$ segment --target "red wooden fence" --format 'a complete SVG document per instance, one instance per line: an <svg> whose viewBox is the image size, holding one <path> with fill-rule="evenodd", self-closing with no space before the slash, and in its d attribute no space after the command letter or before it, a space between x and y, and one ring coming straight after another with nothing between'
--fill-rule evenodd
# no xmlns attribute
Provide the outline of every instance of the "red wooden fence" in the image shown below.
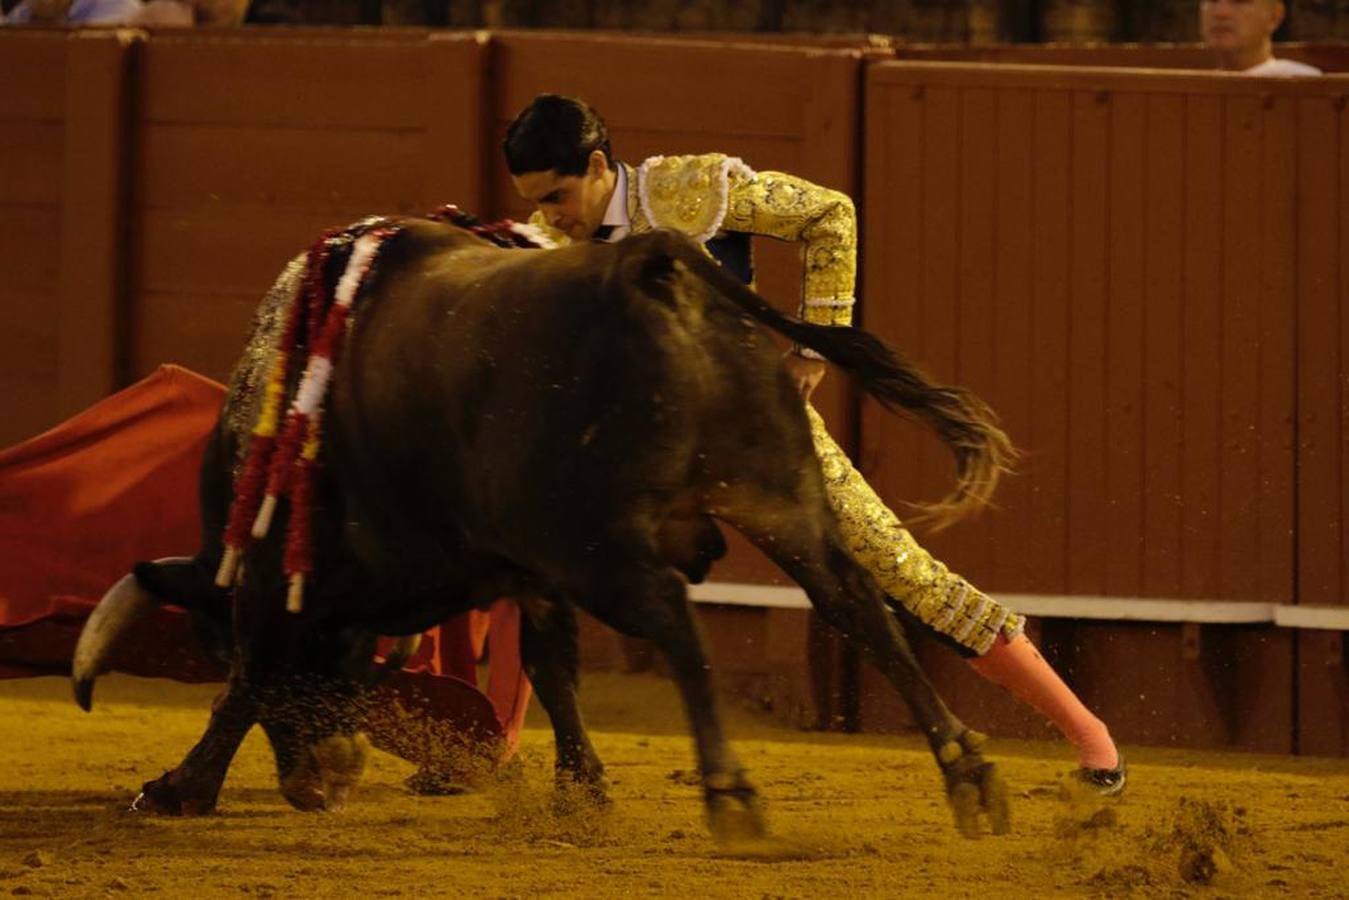
<svg viewBox="0 0 1349 900"><path fill-rule="evenodd" d="M1322 604L1344 602L1343 478L1342 401L1335 391L1345 372L1340 243L1346 206L1339 173L1349 77L1269 83L1217 75L888 62L868 69L866 116L866 324L927 363L938 377L973 387L999 411L1027 457L991 515L927 541L937 554L990 590L1018 595L1308 602L1298 585L1318 584ZM1141 740L1164 740L1173 720L1210 721L1216 738L1260 748L1288 749L1293 718L1293 638L1287 629L1215 626L1206 632L1248 662L1234 686L1216 686L1201 661L1213 649L1184 651L1174 625L1148 634L1117 630L1065 662L1104 706L1128 715L1130 684L1158 681L1146 673L1125 674L1139 651L1196 675L1165 695L1171 714L1127 725ZM863 465L884 495L934 497L950 479L950 467L940 450L874 407L863 414Z"/></svg>
<svg viewBox="0 0 1349 900"><path fill-rule="evenodd" d="M399 31L354 36L331 31L298 34L201 32L158 35L146 44L138 79L131 219L133 223L130 370L136 376L172 360L219 379L229 373L261 294L291 256L307 247L322 229L376 213L421 214L449 201L473 210L481 205L482 42L473 35L435 35Z"/></svg>

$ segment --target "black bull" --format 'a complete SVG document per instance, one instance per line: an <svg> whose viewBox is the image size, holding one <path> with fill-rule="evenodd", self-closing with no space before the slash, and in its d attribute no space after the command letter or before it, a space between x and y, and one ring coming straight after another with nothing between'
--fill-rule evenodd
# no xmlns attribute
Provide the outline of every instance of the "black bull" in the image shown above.
<svg viewBox="0 0 1349 900"><path fill-rule="evenodd" d="M981 812L1001 831L1007 824L1005 791L973 734L951 714L919 668L881 589L846 552L826 498L803 404L764 325L827 356L874 396L931 424L955 452L959 484L942 513L984 504L1012 451L983 404L961 390L934 385L860 329L812 326L780 315L679 235L662 232L544 252L500 249L455 226L409 220L384 247L342 352L325 411L325 454L314 524L315 567L302 614L286 613L279 538L253 544L233 592L213 587L240 436L222 420L202 467L202 548L192 560L141 565L108 594L83 632L74 671L77 696L86 708L101 661L125 618L150 602L177 602L232 635L230 678L201 740L178 767L144 786L140 807L176 814L211 812L233 755L251 725L262 724L274 749L283 794L301 809L338 806L360 771L359 706L376 635L410 635L502 594L524 598L521 658L554 728L559 780L579 783L602 802L604 773L577 709L576 606L625 634L651 639L666 656L685 703L699 758L709 819L718 835L759 831L761 821L754 790L721 729L704 645L685 590L725 549L713 518L739 529L803 587L819 614L859 647L905 697L938 760L961 831L975 835Z"/></svg>

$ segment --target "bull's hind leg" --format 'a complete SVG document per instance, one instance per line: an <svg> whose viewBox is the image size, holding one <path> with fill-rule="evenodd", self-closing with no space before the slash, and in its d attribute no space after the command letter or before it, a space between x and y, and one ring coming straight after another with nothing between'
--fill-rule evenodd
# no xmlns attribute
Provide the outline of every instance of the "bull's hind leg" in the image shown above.
<svg viewBox="0 0 1349 900"><path fill-rule="evenodd" d="M993 764L981 757L982 736L967 729L948 709L920 667L874 579L844 549L836 528L822 504L815 511L777 509L771 501L752 504L753 513L732 521L739 528L803 587L821 616L862 651L899 691L922 729L944 775L948 797L960 832L968 837L978 837L980 813L987 814L993 833L1005 833L1009 827L1007 791Z"/></svg>
<svg viewBox="0 0 1349 900"><path fill-rule="evenodd" d="M690 606L684 579L653 550L641 556L611 556L612 565L601 567L593 585L580 593L586 608L603 621L626 635L650 639L666 656L681 694L694 738L703 780L704 796L710 829L720 842L763 836L764 823L757 795L725 736L717 707L704 640Z"/></svg>
<svg viewBox="0 0 1349 900"><path fill-rule="evenodd" d="M568 604L537 599L522 599L521 651L525 672L550 719L554 731L556 751L556 771L559 805L564 807L577 797L575 789L580 788L580 799L604 806L608 801L604 767L590 740L582 718L577 698L578 676L578 641L575 609Z"/></svg>

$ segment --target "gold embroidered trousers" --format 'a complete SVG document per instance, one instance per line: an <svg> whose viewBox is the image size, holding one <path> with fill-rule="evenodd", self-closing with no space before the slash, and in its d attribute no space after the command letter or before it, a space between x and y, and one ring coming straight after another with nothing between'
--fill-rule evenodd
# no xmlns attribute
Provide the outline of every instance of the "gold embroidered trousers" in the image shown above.
<svg viewBox="0 0 1349 900"><path fill-rule="evenodd" d="M868 484L828 432L821 416L807 403L814 446L823 471L828 502L838 522L848 552L878 581L879 587L921 621L980 655L988 651L1000 633L1011 639L1024 629L1025 618L978 590L924 550Z"/></svg>

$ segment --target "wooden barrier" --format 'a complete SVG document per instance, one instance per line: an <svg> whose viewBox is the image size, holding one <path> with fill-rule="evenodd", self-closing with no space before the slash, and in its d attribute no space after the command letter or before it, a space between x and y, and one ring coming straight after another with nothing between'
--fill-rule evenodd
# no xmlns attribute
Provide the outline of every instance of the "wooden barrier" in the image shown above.
<svg viewBox="0 0 1349 900"><path fill-rule="evenodd" d="M0 182L0 334L4 334L5 352L0 355L0 390L6 397L6 414L0 422L0 447L32 435L105 396L117 383L118 304L122 289L123 172L125 168L127 61L134 34L110 31L78 33L39 30L8 36L0 56L0 82L8 87L0 101L0 139L6 175Z"/></svg>
<svg viewBox="0 0 1349 900"><path fill-rule="evenodd" d="M323 229L376 213L421 214L449 201L470 209L481 208L483 41L473 35L403 31L359 34L259 32L158 34L146 45L138 81L133 206L131 375L142 375L164 361L174 361L216 378L225 377L236 358L255 306L287 259L306 248Z"/></svg>
<svg viewBox="0 0 1349 900"><path fill-rule="evenodd" d="M907 44L897 40L894 44L895 58L905 61L954 61L999 64L1211 70L1217 66L1213 52L1201 44L1033 44L967 45ZM1349 44L1278 43L1273 46L1276 57L1305 62L1329 73L1349 72Z"/></svg>
<svg viewBox="0 0 1349 900"><path fill-rule="evenodd" d="M1292 604L1298 583L1315 570L1344 597L1342 527L1327 505L1343 503L1344 444L1331 434L1344 415L1329 386L1346 371L1344 332L1331 318L1341 302L1339 243L1346 199L1338 174L1348 77L1271 84L1216 75L890 62L869 69L867 87L865 323L929 365L937 377L971 386L993 405L1026 453L1021 473L1005 486L997 512L926 541L935 553L987 589L1021 595L1174 598ZM1131 734L1155 741L1177 721L1202 724L1178 739L1272 749L1291 748L1292 634L1266 627L1153 625L1144 632L1114 626L1105 640L1067 639L1085 650L1064 664ZM933 497L950 481L950 466L938 449L870 407L863 412L863 467L886 497ZM1216 643L1242 659L1262 659L1231 684L1217 686L1203 663ZM1106 696L1133 679L1160 703L1146 722ZM1318 513L1307 511L1305 491L1325 491L1327 480L1305 484L1300 508L1297 474L1310 458L1337 487ZM1331 525L1315 550L1294 542L1295 528ZM1308 416L1321 423L1322 439L1303 445ZM1129 663L1142 657L1162 669L1143 672Z"/></svg>

